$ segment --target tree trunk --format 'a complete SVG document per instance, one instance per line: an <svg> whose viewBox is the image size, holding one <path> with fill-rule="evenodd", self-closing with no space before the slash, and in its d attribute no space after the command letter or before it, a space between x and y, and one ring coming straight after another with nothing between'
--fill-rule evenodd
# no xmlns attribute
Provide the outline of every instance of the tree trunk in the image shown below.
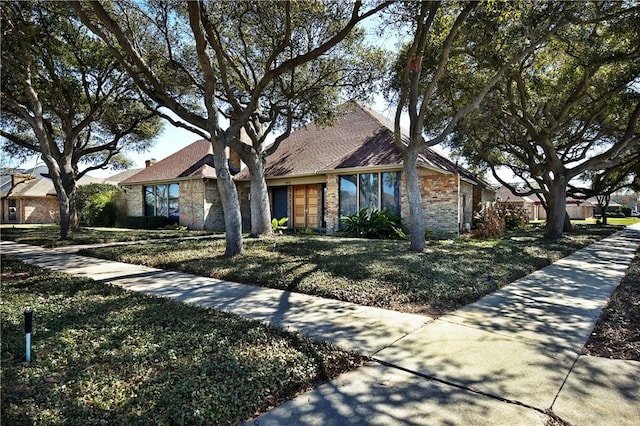
<svg viewBox="0 0 640 426"><path fill-rule="evenodd" d="M256 237L263 235L272 234L270 202L264 172L265 160L253 152L249 155L246 155L243 159L249 170L251 178L250 185L251 230L250 232L251 236Z"/></svg>
<svg viewBox="0 0 640 426"><path fill-rule="evenodd" d="M570 217L567 211L565 209L565 217L563 227L563 232L568 233L566 232L571 232L573 231L573 227L571 223Z"/></svg>
<svg viewBox="0 0 640 426"><path fill-rule="evenodd" d="M60 240L68 240L71 236L71 231L79 226L79 219L76 204L76 196L77 192L76 177L73 166L63 158L54 159L43 156L56 191L59 206L60 236Z"/></svg>
<svg viewBox="0 0 640 426"><path fill-rule="evenodd" d="M406 184L409 209L408 225L410 236L410 245L409 250L420 252L425 248L425 229L422 210L422 202L419 179L417 169L417 164L418 148L411 142L403 154L403 162Z"/></svg>
<svg viewBox="0 0 640 426"><path fill-rule="evenodd" d="M230 173L226 156L225 147L225 141L221 138L213 137L212 143L214 154L214 161L217 178L217 185L221 198L225 223L225 232L226 246L224 256L229 258L242 253L243 249L242 232L242 223L237 189Z"/></svg>
<svg viewBox="0 0 640 426"><path fill-rule="evenodd" d="M554 239L558 239L562 237L566 216L566 178L559 176L552 182L549 192L545 194L547 205L547 218L545 234L545 238Z"/></svg>

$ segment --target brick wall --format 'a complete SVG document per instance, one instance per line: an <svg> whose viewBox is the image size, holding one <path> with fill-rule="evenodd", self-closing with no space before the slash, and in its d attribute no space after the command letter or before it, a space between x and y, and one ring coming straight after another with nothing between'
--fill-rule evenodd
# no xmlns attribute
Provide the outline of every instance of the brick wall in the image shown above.
<svg viewBox="0 0 640 426"><path fill-rule="evenodd" d="M325 211L326 233L332 235L336 233L339 227L339 179L337 174L328 174L326 184L327 191Z"/></svg>
<svg viewBox="0 0 640 426"><path fill-rule="evenodd" d="M459 175L440 173L419 167L418 172L422 197L423 219L427 230L433 231L439 236L459 235L459 218L458 214L460 201L459 184ZM405 176L403 172L402 176L401 197L401 215L406 220L409 216L409 210Z"/></svg>
<svg viewBox="0 0 640 426"><path fill-rule="evenodd" d="M59 223L59 206L56 197L29 197L25 198L17 199L18 221L20 223L34 224L49 223Z"/></svg>

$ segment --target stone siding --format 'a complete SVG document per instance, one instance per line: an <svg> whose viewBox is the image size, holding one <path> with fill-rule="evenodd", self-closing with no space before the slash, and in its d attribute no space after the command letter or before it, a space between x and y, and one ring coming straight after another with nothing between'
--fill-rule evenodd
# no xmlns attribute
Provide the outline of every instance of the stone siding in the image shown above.
<svg viewBox="0 0 640 426"><path fill-rule="evenodd" d="M221 201L215 180L207 180L195 179L180 181L180 195L179 199L180 217L179 221L180 225L186 226L190 229L197 229L224 230L224 218ZM144 216L144 200L143 185L133 185L125 187L126 191L126 206L125 210L127 216Z"/></svg>
<svg viewBox="0 0 640 426"><path fill-rule="evenodd" d="M189 180L180 182L179 215L179 223L191 229L195 229L202 230L204 226L205 187L203 180Z"/></svg>
<svg viewBox="0 0 640 426"><path fill-rule="evenodd" d="M204 228L208 230L225 230L225 225L224 214L220 194L217 187L217 182L214 180L208 179L204 181L200 181L205 192L204 203L202 213L204 216ZM203 200L203 196L196 194L191 195L195 203L198 199Z"/></svg>
<svg viewBox="0 0 640 426"><path fill-rule="evenodd" d="M125 208L124 210L127 216L139 217L144 216L144 208L143 189L143 185L133 185L124 187L125 195Z"/></svg>
<svg viewBox="0 0 640 426"><path fill-rule="evenodd" d="M338 231L339 227L339 178L337 174L328 174L326 184L327 193L326 198L325 212L326 232L327 234L332 235Z"/></svg>

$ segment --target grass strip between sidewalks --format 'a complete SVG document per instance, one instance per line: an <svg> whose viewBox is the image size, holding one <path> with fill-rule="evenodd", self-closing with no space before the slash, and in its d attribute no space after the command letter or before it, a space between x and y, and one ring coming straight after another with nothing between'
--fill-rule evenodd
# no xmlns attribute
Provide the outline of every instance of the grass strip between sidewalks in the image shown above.
<svg viewBox="0 0 640 426"><path fill-rule="evenodd" d="M2 261L2 359L2 425L49 424L236 424L300 392L361 364L361 357L255 321L158 298L127 292L119 288L64 274L50 272L4 257ZM34 310L32 361L29 365L24 364L25 349L23 313L28 307Z"/></svg>
<svg viewBox="0 0 640 426"><path fill-rule="evenodd" d="M244 254L228 259L221 256L224 249L223 238L100 248L83 251L82 254L118 261L196 274L202 276L299 292L366 305L437 316L465 305L610 234L619 228L610 227L578 226L575 231L558 240L542 239L542 229L532 227L511 232L502 238L484 239L463 238L441 241L431 241L422 253L408 252L406 241L349 239L319 236L282 235L257 239L245 239Z"/></svg>

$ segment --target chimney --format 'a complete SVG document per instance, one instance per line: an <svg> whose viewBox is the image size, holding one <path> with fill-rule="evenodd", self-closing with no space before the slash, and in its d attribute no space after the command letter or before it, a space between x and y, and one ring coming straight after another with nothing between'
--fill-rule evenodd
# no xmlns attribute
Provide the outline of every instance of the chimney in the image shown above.
<svg viewBox="0 0 640 426"><path fill-rule="evenodd" d="M12 183L12 187L14 187L18 184L26 181L29 180L35 179L36 178L32 175L28 174L13 174L11 175Z"/></svg>
<svg viewBox="0 0 640 426"><path fill-rule="evenodd" d="M156 159L154 158L146 160L145 161L145 168L147 168L156 163Z"/></svg>

